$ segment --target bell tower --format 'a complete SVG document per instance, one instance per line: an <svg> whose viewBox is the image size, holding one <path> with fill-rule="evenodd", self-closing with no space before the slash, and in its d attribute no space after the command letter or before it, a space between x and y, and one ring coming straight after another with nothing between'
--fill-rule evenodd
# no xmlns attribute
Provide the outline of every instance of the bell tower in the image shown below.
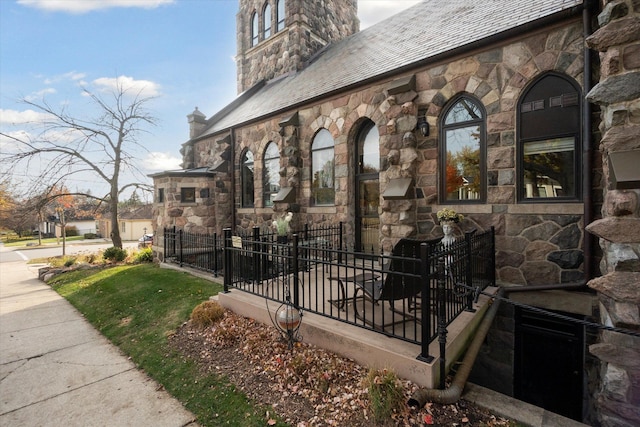
<svg viewBox="0 0 640 427"><path fill-rule="evenodd" d="M357 0L239 0L240 7L237 16L237 78L238 94L245 91L260 81L267 80L302 69L312 56L329 44L336 42L359 31L359 20L357 16Z"/></svg>

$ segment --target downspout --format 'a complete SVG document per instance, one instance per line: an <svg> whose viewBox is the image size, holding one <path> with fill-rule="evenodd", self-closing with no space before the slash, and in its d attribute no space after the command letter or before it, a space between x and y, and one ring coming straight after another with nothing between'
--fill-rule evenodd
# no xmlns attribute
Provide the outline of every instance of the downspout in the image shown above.
<svg viewBox="0 0 640 427"><path fill-rule="evenodd" d="M422 388L415 391L407 403L409 406L421 408L428 402L435 402L445 404L453 404L459 400L478 354L480 350L485 338L488 333L499 308L501 298L495 298L490 307L485 314L478 328L472 341L467 350L459 368L455 375L451 384L448 388L443 390ZM502 297L504 291L502 287L498 289L497 297Z"/></svg>
<svg viewBox="0 0 640 427"><path fill-rule="evenodd" d="M232 232L235 232L236 228L236 171L235 136L235 128L231 126L230 131L230 145L231 153L230 157L231 185L231 195L230 199L231 205L231 227Z"/></svg>
<svg viewBox="0 0 640 427"><path fill-rule="evenodd" d="M593 257L592 251L593 241L593 235L586 231L586 226L590 224L593 220L592 181L592 122L591 118L592 112L591 104L587 99L587 95L592 88L592 61L591 50L584 42L583 54L584 58L583 79L584 90L583 101L583 131L582 169L583 179L583 233L584 277L586 281L592 280L593 274L592 269ZM592 0L585 0L583 7L583 38L584 40L591 35L592 4Z"/></svg>

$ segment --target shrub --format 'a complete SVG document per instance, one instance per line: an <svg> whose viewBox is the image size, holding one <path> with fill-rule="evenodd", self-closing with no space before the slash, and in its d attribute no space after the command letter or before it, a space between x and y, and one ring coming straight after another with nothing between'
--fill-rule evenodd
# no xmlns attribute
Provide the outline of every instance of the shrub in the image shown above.
<svg viewBox="0 0 640 427"><path fill-rule="evenodd" d="M65 267L69 267L73 265L76 261L76 258L70 257L69 257L64 260L64 265Z"/></svg>
<svg viewBox="0 0 640 427"><path fill-rule="evenodd" d="M79 234L78 230L76 226L68 226L70 227L65 227L65 236L67 237L78 236Z"/></svg>
<svg viewBox="0 0 640 427"><path fill-rule="evenodd" d="M85 233L84 235L84 239L95 239L97 238L97 234L95 233Z"/></svg>
<svg viewBox="0 0 640 427"><path fill-rule="evenodd" d="M125 250L121 248L114 247L110 247L105 250L103 254L103 258L106 260L116 262L120 262L124 260L126 258L127 254L126 250Z"/></svg>
<svg viewBox="0 0 640 427"><path fill-rule="evenodd" d="M194 308L191 314L190 319L195 327L205 328L211 326L220 320L224 317L224 309L218 302L209 300L203 302Z"/></svg>
<svg viewBox="0 0 640 427"><path fill-rule="evenodd" d="M379 370L371 369L364 381L368 391L369 405L374 419L378 424L390 419L393 413L402 411L404 407L404 399L402 387L395 373L389 370Z"/></svg>
<svg viewBox="0 0 640 427"><path fill-rule="evenodd" d="M147 248L142 249L135 254L135 263L148 263L153 262L153 252L151 247L147 247Z"/></svg>

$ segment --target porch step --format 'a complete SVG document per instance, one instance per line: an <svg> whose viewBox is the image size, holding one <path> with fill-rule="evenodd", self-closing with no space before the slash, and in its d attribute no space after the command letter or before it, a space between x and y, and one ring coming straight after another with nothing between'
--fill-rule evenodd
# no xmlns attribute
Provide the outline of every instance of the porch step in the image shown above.
<svg viewBox="0 0 640 427"><path fill-rule="evenodd" d="M390 338L384 335L309 312L304 312L300 332L304 342L315 345L354 360L364 366L380 369L392 369L399 377L410 380L422 387L433 388L439 384L439 345L437 340L429 344L429 354L435 358L429 363L416 359L420 352L420 346L397 339ZM488 307L489 297L481 296L477 304L474 304L475 312L463 312L447 329L447 352L446 363L447 369L460 358L474 334L476 329ZM218 300L222 306L244 316L249 317L269 325L279 304L270 300L267 305L263 298L237 290L232 290L228 293L221 293L213 298ZM494 293L498 288L487 288L487 293Z"/></svg>

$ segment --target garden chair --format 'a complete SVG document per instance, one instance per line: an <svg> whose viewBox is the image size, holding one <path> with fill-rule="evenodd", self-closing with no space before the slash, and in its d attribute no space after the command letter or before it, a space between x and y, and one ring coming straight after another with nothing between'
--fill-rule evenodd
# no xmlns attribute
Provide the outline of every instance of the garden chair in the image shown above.
<svg viewBox="0 0 640 427"><path fill-rule="evenodd" d="M353 300L354 313L357 318L372 326L383 329L392 325L416 319L415 312L419 306L414 302L422 289L421 273L420 268L420 246L423 241L411 239L401 239L395 246L392 252L392 256L386 259L388 265L383 266L380 276L373 279L363 280L352 280L355 285ZM392 322L379 325L375 325L375 320L367 319L366 313L359 313L358 308L358 302L362 302L364 311L367 301L372 302L377 305L381 302L388 301L392 316ZM407 299L406 310L397 310L394 305L398 301ZM394 321L395 314L400 314L402 318Z"/></svg>

